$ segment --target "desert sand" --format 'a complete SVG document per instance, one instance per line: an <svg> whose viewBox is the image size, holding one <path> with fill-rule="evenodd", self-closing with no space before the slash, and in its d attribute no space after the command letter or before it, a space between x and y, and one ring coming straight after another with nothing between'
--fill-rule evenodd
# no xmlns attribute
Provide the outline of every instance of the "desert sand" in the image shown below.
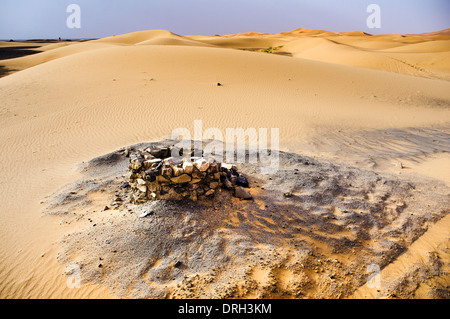
<svg viewBox="0 0 450 319"><path fill-rule="evenodd" d="M324 297L335 298L416 297L421 298L448 297L449 230L450 150L450 39L447 32L419 35L368 35L361 32L337 33L318 30L298 29L278 34L249 33L219 36L180 36L164 30L143 31L85 42L27 43L0 43L0 48L11 46L36 46L39 53L0 61L7 75L0 78L0 215L2 248L0 254L0 297L5 298L87 298L146 297ZM375 186L364 186L358 193L346 192L325 204L319 201L326 185L311 185L310 190L320 209L310 208L312 223L323 236L303 236L301 240L308 254L296 257L292 248L275 253L261 242L242 241L244 247L258 246L254 256L268 255L269 262L245 271L241 278L253 277L245 293L237 283L231 291L226 286L226 275L216 281L223 283L222 290L206 289L208 278L199 273L194 284L198 289L186 295L184 274L177 274L171 285L157 283L155 278L145 282L157 291L155 295L120 281L118 262L111 260L105 276L93 273L97 264L90 263L82 287L70 289L66 266L78 257L91 262L100 236L92 227L92 219L102 226L115 221L131 232L146 229L135 213L117 217L110 211L98 213L108 203L125 171L114 171L119 180L105 191L85 192L85 179L93 177L79 168L81 164L131 145L167 139L174 128L183 127L193 130L194 120L203 120L203 128L280 128L280 149L288 154L299 154L298 162L284 164L289 171L306 158L324 169L333 163L342 176L349 174L359 186L358 174L369 180L383 178L394 186L412 183L418 193L405 189L374 190ZM398 215L383 215L377 229L362 230L361 245L352 250L326 249L332 238L357 238L321 221L324 211L328 217L342 218L339 205L353 199L369 204L365 214L378 214L369 207L383 205ZM279 205L283 198L272 198L262 190L251 188L255 201L250 204L237 202L238 212L228 207L222 211L232 226L227 231L239 233L266 218L264 204ZM303 208L292 205L283 216L265 223L281 248L298 229L293 226L283 230L280 223L297 220L299 228L308 227L307 217L294 215ZM371 244L383 255L369 255L382 264L381 278L391 285L378 291L365 285L366 265L357 259ZM59 214L52 211L67 189L91 196L91 201L77 203ZM320 266L346 284L344 290L323 288ZM197 221L211 213L207 206L198 214L186 214L180 222L173 213L168 224L183 227L192 218ZM136 264L145 263L146 271L136 277L141 279L168 261L135 260ZM238 255L228 266L239 270L245 260L252 266L258 261ZM86 247L84 255L72 256L78 247L67 238L70 234ZM254 174L254 183L276 189L270 181ZM345 225L351 234L353 226L363 229L366 225L350 218ZM301 186L293 183L293 200L302 202ZM295 258L303 260L306 270L295 268ZM329 173L329 183L341 181L339 175ZM200 234L208 233L209 229L192 227ZM237 240L221 226L223 236ZM358 276L347 278L345 267ZM394 195L388 204L383 192ZM271 293L270 285L277 286L278 292ZM405 215L419 216L411 222ZM114 238L121 238L117 232L109 234ZM305 178L311 172L300 170ZM165 228L162 220L153 222ZM63 200L58 208L67 207ZM160 210L169 209L161 203Z"/></svg>

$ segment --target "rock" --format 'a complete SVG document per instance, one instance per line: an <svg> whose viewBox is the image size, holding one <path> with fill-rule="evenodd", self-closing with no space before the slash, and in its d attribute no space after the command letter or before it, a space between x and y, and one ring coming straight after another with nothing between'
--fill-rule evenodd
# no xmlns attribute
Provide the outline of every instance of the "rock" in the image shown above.
<svg viewBox="0 0 450 319"><path fill-rule="evenodd" d="M165 159L164 158L163 163L166 164L170 165L172 166L181 164L183 162L179 159L177 159L173 157L169 157Z"/></svg>
<svg viewBox="0 0 450 319"><path fill-rule="evenodd" d="M145 211L139 215L140 218L144 218L146 217L154 214L154 212L155 211L147 210Z"/></svg>
<svg viewBox="0 0 450 319"><path fill-rule="evenodd" d="M398 164L397 162L395 166L400 168L401 169L405 168L404 167L402 163L403 162L398 162Z"/></svg>
<svg viewBox="0 0 450 319"><path fill-rule="evenodd" d="M183 169L186 174L192 174L194 166L193 166L192 162L188 161L184 161L182 167Z"/></svg>
<svg viewBox="0 0 450 319"><path fill-rule="evenodd" d="M165 158L169 157L170 155L171 157L171 149L167 147L164 147L160 149L160 157Z"/></svg>
<svg viewBox="0 0 450 319"><path fill-rule="evenodd" d="M194 166L201 172L204 172L208 170L210 164L206 160L202 158L202 159L197 160L194 162Z"/></svg>
<svg viewBox="0 0 450 319"><path fill-rule="evenodd" d="M178 262L175 262L174 266L175 268L179 268L182 264L182 262L180 261L176 261Z"/></svg>
<svg viewBox="0 0 450 319"><path fill-rule="evenodd" d="M143 162L143 164L146 169L151 168L153 168L157 166L161 161L161 159L149 159L151 160L147 160Z"/></svg>
<svg viewBox="0 0 450 319"><path fill-rule="evenodd" d="M130 168L136 170L140 169L142 166L142 162L143 164L142 160L139 159L135 159L130 162Z"/></svg>
<svg viewBox="0 0 450 319"><path fill-rule="evenodd" d="M218 187L219 185L219 183L217 182L211 182L210 185L209 185L211 189L214 189Z"/></svg>
<svg viewBox="0 0 450 319"><path fill-rule="evenodd" d="M176 177L182 175L184 172L183 168L176 166L172 166L173 174Z"/></svg>
<svg viewBox="0 0 450 319"><path fill-rule="evenodd" d="M230 169L231 174L235 176L240 176L240 174L238 173L236 168L234 167Z"/></svg>
<svg viewBox="0 0 450 319"><path fill-rule="evenodd" d="M155 157L149 153L144 153L143 156L144 154L144 158L147 162L147 160L151 160L155 159Z"/></svg>
<svg viewBox="0 0 450 319"><path fill-rule="evenodd" d="M151 152L149 153L157 158L160 158L161 156L161 149L157 148L153 148L148 152Z"/></svg>
<svg viewBox="0 0 450 319"><path fill-rule="evenodd" d="M108 206L104 206L103 210L105 211L110 209L109 208Z"/></svg>
<svg viewBox="0 0 450 319"><path fill-rule="evenodd" d="M161 187L159 183L152 182L147 185L149 191L154 192L159 191Z"/></svg>
<svg viewBox="0 0 450 319"><path fill-rule="evenodd" d="M220 163L218 163L214 161L215 162L210 163L210 168L212 173L216 173L220 172L221 166L220 168Z"/></svg>
<svg viewBox="0 0 450 319"><path fill-rule="evenodd" d="M160 175L159 174L156 178L156 181L160 183L167 183L171 181L167 178Z"/></svg>
<svg viewBox="0 0 450 319"><path fill-rule="evenodd" d="M132 186L128 183L130 182L126 182L122 184L121 188L128 188Z"/></svg>
<svg viewBox="0 0 450 319"><path fill-rule="evenodd" d="M137 179L136 181L137 185L146 185L146 182L142 179Z"/></svg>
<svg viewBox="0 0 450 319"><path fill-rule="evenodd" d="M287 198L288 198L292 197L292 193L291 192L287 192L282 195Z"/></svg>
<svg viewBox="0 0 450 319"><path fill-rule="evenodd" d="M195 190L191 192L191 200L195 202L198 200L197 193Z"/></svg>
<svg viewBox="0 0 450 319"><path fill-rule="evenodd" d="M209 189L205 194L205 196L210 196L214 194L215 192L215 190L213 189Z"/></svg>
<svg viewBox="0 0 450 319"><path fill-rule="evenodd" d="M226 189L231 190L233 189L233 185L232 184L228 179L229 178L225 178L223 182L223 186L224 185Z"/></svg>
<svg viewBox="0 0 450 319"><path fill-rule="evenodd" d="M248 200L248 199L252 199L252 196L249 191L240 186L236 188L235 193L235 197Z"/></svg>
<svg viewBox="0 0 450 319"><path fill-rule="evenodd" d="M237 176L236 179L236 185L248 188L249 187L249 183L246 177L242 176Z"/></svg>
<svg viewBox="0 0 450 319"><path fill-rule="evenodd" d="M147 191L147 186L145 185L140 185L139 187L138 185L138 190L143 193L146 193Z"/></svg>
<svg viewBox="0 0 450 319"><path fill-rule="evenodd" d="M196 184L202 181L202 179L198 178L194 178L188 183L192 184Z"/></svg>
<svg viewBox="0 0 450 319"><path fill-rule="evenodd" d="M162 175L166 177L171 177L172 175L172 167L168 165L165 165L162 167L161 174Z"/></svg>
<svg viewBox="0 0 450 319"><path fill-rule="evenodd" d="M180 184L185 183L191 182L192 178L187 174L183 174L181 175L176 177L172 177L170 180L174 183Z"/></svg>

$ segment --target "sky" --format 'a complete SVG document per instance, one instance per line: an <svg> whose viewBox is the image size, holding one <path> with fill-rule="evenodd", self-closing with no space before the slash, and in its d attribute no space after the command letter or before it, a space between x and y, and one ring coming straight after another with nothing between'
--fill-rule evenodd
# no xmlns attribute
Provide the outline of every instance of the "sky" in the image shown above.
<svg viewBox="0 0 450 319"><path fill-rule="evenodd" d="M293 30L298 28L317 29L337 32L362 31L373 34L389 34L393 33L406 34L430 32L450 28L450 0L0 0L0 39L55 39L59 37L66 39L97 38L143 30L156 29L164 29L182 35L204 35L229 34L252 31L270 33L275 33ZM380 9L380 28L369 28L366 21L373 12L367 12L367 7L371 4L377 4ZM76 4L80 7L79 28L68 28L67 19L74 12L65 11L70 4Z"/></svg>

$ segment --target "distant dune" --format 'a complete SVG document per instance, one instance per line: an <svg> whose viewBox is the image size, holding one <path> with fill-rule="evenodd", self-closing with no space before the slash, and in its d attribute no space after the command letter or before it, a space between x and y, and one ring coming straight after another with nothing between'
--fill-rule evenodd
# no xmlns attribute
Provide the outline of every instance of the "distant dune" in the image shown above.
<svg viewBox="0 0 450 319"><path fill-rule="evenodd" d="M432 32L416 34L414 35L425 36L446 36L450 37L450 28L447 29L433 32ZM406 36L410 36L410 34L406 34Z"/></svg>

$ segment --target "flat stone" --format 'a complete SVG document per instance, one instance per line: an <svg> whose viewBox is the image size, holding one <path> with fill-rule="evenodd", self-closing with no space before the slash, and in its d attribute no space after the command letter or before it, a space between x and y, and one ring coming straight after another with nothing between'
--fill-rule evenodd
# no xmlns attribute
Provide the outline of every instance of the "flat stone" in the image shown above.
<svg viewBox="0 0 450 319"><path fill-rule="evenodd" d="M180 184L185 183L187 183L191 181L193 179L187 174L183 174L181 175L176 177L172 177L170 180L174 183Z"/></svg>
<svg viewBox="0 0 450 319"><path fill-rule="evenodd" d="M199 178L193 178L189 183L191 184L195 184L200 182L203 180Z"/></svg>
<svg viewBox="0 0 450 319"><path fill-rule="evenodd" d="M161 159L151 159L144 161L143 164L145 168L151 168L155 166L161 162Z"/></svg>
<svg viewBox="0 0 450 319"><path fill-rule="evenodd" d="M236 188L235 192L235 196L242 199L248 200L253 198L249 191L240 186Z"/></svg>
<svg viewBox="0 0 450 319"><path fill-rule="evenodd" d="M159 174L156 178L156 181L160 183L167 183L171 181L167 178L160 175Z"/></svg>

